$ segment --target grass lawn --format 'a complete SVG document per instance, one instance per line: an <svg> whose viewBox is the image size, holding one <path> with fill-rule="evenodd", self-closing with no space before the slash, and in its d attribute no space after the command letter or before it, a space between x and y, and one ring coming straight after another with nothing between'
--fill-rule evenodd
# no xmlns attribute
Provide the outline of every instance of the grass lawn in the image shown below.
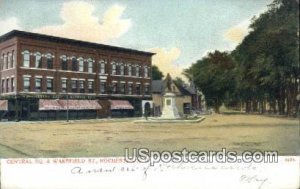
<svg viewBox="0 0 300 189"><path fill-rule="evenodd" d="M4 158L11 157L79 157L102 156L124 156L124 148L133 148L144 147L154 150L181 150L185 148L188 150L220 150L224 148L241 152L245 150L275 150L279 152L279 155L300 155L299 140L299 119L278 118L256 115L234 114L226 114L218 115L207 115L205 120L199 123L183 124L133 124L131 119L114 121L102 120L80 121L72 122L68 123L63 121L57 122L36 122L0 123L0 157Z"/></svg>

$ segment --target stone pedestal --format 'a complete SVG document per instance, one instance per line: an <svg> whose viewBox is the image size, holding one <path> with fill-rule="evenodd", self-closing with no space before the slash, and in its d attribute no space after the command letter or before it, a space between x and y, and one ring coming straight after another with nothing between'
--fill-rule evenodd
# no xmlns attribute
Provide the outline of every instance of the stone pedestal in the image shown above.
<svg viewBox="0 0 300 189"><path fill-rule="evenodd" d="M176 95L173 93L166 93L164 96L164 104L161 117L159 118L166 119L179 119L180 117L175 103L175 99Z"/></svg>

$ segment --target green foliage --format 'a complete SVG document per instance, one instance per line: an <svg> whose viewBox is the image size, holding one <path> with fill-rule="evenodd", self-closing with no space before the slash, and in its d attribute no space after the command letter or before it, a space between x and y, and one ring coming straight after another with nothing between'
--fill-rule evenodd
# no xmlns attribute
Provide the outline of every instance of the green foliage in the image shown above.
<svg viewBox="0 0 300 189"><path fill-rule="evenodd" d="M151 71L152 69L152 80L160 80L165 76L163 74L156 65L153 65Z"/></svg>

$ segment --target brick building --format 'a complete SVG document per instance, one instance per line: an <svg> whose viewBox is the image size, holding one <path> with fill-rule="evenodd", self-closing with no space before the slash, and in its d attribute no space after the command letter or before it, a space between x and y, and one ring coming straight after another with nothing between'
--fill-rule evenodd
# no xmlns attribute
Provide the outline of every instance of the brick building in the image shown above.
<svg viewBox="0 0 300 189"><path fill-rule="evenodd" d="M142 111L141 106L143 100L151 100L151 60L153 53L124 48L69 39L21 31L14 30L0 37L0 99L0 110L2 119L19 119L23 120L38 119L63 119L69 116L71 118L89 118L113 116L129 116L140 115Z"/></svg>

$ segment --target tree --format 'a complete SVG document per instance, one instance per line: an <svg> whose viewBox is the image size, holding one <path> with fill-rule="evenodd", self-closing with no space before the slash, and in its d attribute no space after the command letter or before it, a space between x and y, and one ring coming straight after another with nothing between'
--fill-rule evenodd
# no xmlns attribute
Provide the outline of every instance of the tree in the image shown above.
<svg viewBox="0 0 300 189"><path fill-rule="evenodd" d="M176 85L181 86L185 85L185 83L183 79L179 77L176 77L173 81Z"/></svg>
<svg viewBox="0 0 300 189"><path fill-rule="evenodd" d="M152 69L152 80L160 80L165 76L163 74L156 65L153 65L151 71Z"/></svg>
<svg viewBox="0 0 300 189"><path fill-rule="evenodd" d="M223 102L224 103L226 96L234 89L235 83L233 71L234 69L234 63L230 55L225 52L216 51L209 54L205 57L199 60L188 69L184 70L184 75L188 76L202 91L206 99L207 105L213 107L216 113L220 113L219 109Z"/></svg>

